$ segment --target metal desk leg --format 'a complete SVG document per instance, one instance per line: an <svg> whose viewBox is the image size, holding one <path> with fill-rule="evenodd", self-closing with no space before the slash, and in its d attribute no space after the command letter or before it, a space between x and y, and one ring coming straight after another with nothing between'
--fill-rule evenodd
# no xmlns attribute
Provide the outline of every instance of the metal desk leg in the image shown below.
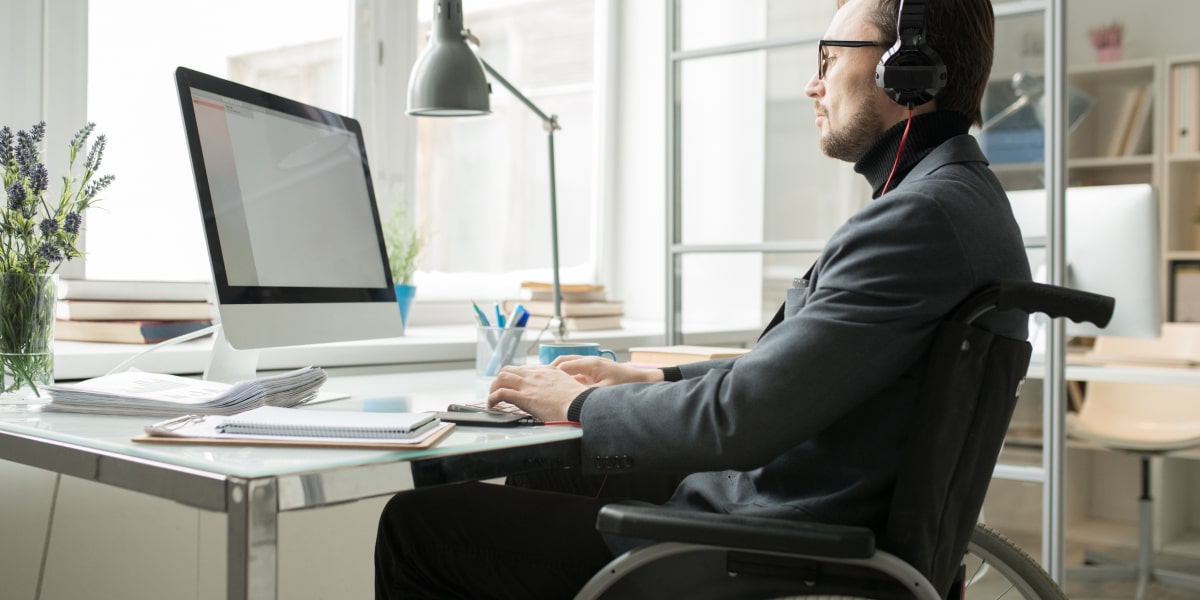
<svg viewBox="0 0 1200 600"><path fill-rule="evenodd" d="M227 598L231 600L246 600L275 599L277 595L277 562L278 492L276 478L247 480L231 478L228 490L228 515Z"/></svg>

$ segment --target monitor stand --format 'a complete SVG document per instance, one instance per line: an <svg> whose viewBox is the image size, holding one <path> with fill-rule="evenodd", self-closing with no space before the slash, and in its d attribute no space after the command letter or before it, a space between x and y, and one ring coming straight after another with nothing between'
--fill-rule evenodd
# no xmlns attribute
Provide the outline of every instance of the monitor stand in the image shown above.
<svg viewBox="0 0 1200 600"><path fill-rule="evenodd" d="M215 325L216 330L208 364L203 375L204 380L232 384L257 378L257 369L259 349L234 349L226 338L220 325ZM313 404L349 398L350 394L337 391L320 390L315 398L309 400L307 404Z"/></svg>
<svg viewBox="0 0 1200 600"><path fill-rule="evenodd" d="M233 384L239 382L256 378L256 373L259 353L259 349L236 349L231 346L225 336L222 329L218 324L209 358L208 364L202 377L206 380Z"/></svg>

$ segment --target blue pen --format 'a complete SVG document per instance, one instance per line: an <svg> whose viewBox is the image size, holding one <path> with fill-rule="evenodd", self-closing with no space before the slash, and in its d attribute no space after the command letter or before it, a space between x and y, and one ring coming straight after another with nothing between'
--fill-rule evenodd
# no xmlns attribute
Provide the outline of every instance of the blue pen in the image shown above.
<svg viewBox="0 0 1200 600"><path fill-rule="evenodd" d="M518 303L513 308L506 319L506 327L517 327L521 313L525 311L524 307Z"/></svg>
<svg viewBox="0 0 1200 600"><path fill-rule="evenodd" d="M530 314L527 309L520 305L517 305L520 311L520 315L517 320L516 327L525 327L530 317Z"/></svg>
<svg viewBox="0 0 1200 600"><path fill-rule="evenodd" d="M496 319L497 326L503 328L506 326L505 318L501 311L499 303L494 303L494 311Z"/></svg>

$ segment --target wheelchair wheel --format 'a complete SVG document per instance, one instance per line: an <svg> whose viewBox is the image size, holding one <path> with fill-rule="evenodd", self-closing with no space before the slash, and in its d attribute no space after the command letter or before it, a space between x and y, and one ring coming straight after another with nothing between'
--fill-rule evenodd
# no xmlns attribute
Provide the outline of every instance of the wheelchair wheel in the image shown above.
<svg viewBox="0 0 1200 600"><path fill-rule="evenodd" d="M981 523L976 526L968 547L968 554L965 560L967 588L965 598L970 599L997 598L1021 598L1043 600L1066 599L1066 596L1036 560L1000 533Z"/></svg>

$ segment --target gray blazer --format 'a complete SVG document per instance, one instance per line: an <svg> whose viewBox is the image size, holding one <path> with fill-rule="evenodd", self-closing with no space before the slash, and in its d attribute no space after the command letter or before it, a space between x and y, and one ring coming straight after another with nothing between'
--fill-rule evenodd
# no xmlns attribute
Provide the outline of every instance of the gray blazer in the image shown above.
<svg viewBox="0 0 1200 600"><path fill-rule="evenodd" d="M974 138L962 134L933 149L895 189L871 203L834 233L803 284L788 291L783 320L766 332L752 351L738 358L683 365L683 381L615 386L593 390L582 407L584 471L670 470L692 472L677 489L669 504L700 510L881 526L910 410L918 391L925 354L937 325L957 303L978 288L999 279L1029 280L1030 272L1022 240L1003 189L990 170ZM1028 320L1015 313L997 313L986 326L1000 334L1025 339Z"/></svg>

